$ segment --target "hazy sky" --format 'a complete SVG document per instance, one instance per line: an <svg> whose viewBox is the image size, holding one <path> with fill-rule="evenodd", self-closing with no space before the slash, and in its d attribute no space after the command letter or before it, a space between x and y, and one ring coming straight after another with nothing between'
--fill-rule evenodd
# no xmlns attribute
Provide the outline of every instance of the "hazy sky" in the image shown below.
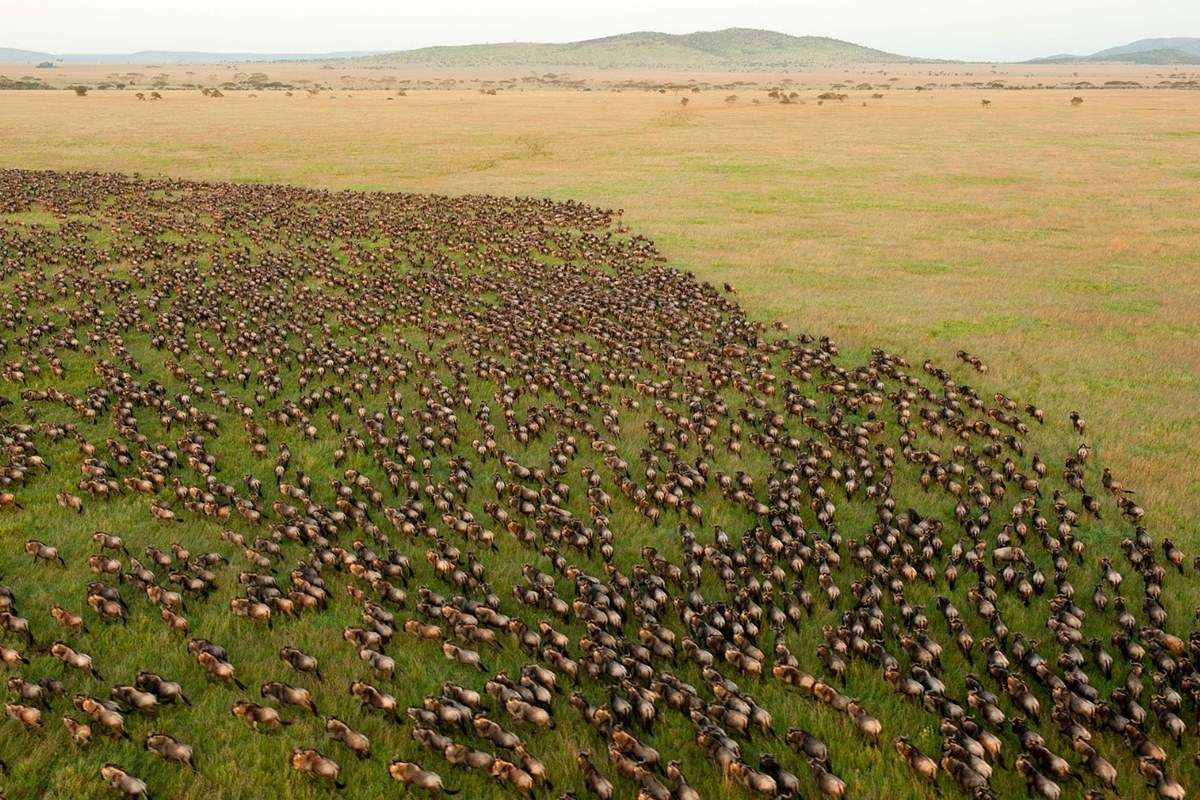
<svg viewBox="0 0 1200 800"><path fill-rule="evenodd" d="M827 35L911 56L981 60L1020 59L1060 52L1086 53L1148 36L1200 36L1200 0L853 0L603 0L447 0L413 3L408 0L0 0L0 46L56 52L124 52L146 49L279 52L303 52L372 49L404 49L429 45L513 41L567 41L639 30L656 30L678 33L734 26L768 28L797 35Z"/></svg>

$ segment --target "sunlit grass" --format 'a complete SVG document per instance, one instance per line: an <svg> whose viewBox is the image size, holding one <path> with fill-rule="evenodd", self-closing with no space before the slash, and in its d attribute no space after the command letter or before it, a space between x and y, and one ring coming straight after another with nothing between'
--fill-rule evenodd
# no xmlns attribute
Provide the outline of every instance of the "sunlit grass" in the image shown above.
<svg viewBox="0 0 1200 800"><path fill-rule="evenodd" d="M985 115L975 94L895 95L860 106L725 106L717 94L696 96L684 112L673 98L633 94L413 95L392 102L367 92L333 102L269 94L213 100L174 92L159 104L138 104L129 94L0 93L0 166L160 173L179 177L286 182L342 188L547 195L625 209L625 223L657 239L673 263L717 284L729 280L751 314L838 339L851 354L880 344L918 363L927 355L949 364L958 348L981 354L991 371L970 377L980 387L1038 400L1059 423L1073 407L1083 411L1099 458L1136 489L1156 535L1172 537L1191 554L1198 549L1200 330L1200 239L1193 125L1200 98L1190 93L1091 93L1079 110L1055 92L1004 94ZM90 752L59 758L70 746L55 719L45 734L0 739L0 756L16 765L9 796L102 797L94 770L110 758L147 777L162 798L322 798L329 793L286 774L285 755L295 742L325 743L317 723L299 716L286 735L249 736L228 717L228 697L196 691L207 698L192 711L170 709L157 722L134 721L134 737L154 728L205 741L198 780L128 746L101 741ZM322 710L357 719L384 756L421 756L470 797L491 797L491 783L447 768L412 744L403 728L359 713L343 688L362 668L348 648L322 646L349 621L346 605L327 614L258 631L219 613L198 614L196 632L228 644L248 686L286 673L272 652L284 642L321 651L328 685L313 687ZM25 604L38 609L80 586L92 529L118 532L140 546L174 537L194 551L212 549L218 527L196 522L162 529L134 501L91 503L81 517L27 513L0 518L4 550L30 535L63 542L68 572L40 565ZM928 797L890 753L863 748L844 719L769 682L751 689L776 714L778 727L802 723L830 742L854 797L874 797L884 783L896 797ZM93 628L88 647L109 665L106 678L127 680L153 656L156 668L198 689L204 679L140 597L129 628ZM929 753L939 736L866 667L853 665L849 690ZM393 648L406 681L395 690L406 706L456 674L431 645ZM598 743L581 725L569 725L537 746L560 782L572 776L571 752ZM702 755L684 747L686 727L675 720L651 738L685 754L684 771L701 777L708 797L725 791ZM351 799L400 791L387 783L378 759L363 765L328 747L345 767ZM632 547L617 560L627 567L638 545L658 538L630 514L614 516ZM1188 619L1198 595L1191 586L1164 599L1174 619ZM520 562L487 556L498 586L515 579ZM230 450L221 467L234 475L268 468ZM1038 434L1047 451L1072 450L1077 440L1063 432ZM327 463L331 445L323 441L297 454L301 464ZM515 669L526 659L508 644L488 665ZM1093 526L1085 532L1098 547L1112 547L1119 529ZM1035 634L1045 622L1005 606L1004 613ZM795 633L793 651L810 654L819 630ZM2 221L52 225L54 220L36 211ZM52 504L53 487L42 483L30 504ZM1126 793L1138 791L1132 763L1123 763ZM948 672L957 681L969 667L952 657ZM65 444L49 453L51 462L69 457ZM1015 794L1021 787L1008 775L1000 788Z"/></svg>

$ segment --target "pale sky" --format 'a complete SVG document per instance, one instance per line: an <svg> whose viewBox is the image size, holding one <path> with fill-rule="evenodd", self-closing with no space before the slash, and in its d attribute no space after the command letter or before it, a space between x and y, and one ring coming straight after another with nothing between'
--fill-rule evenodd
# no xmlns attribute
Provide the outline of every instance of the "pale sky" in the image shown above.
<svg viewBox="0 0 1200 800"><path fill-rule="evenodd" d="M1200 0L913 0L907 3L894 0L743 0L507 0L439 0L416 3L405 0L0 0L0 46L52 52L114 53L149 49L260 52L310 52L405 49L430 45L515 41L569 41L640 30L680 33L737 26L766 28L796 35L826 35L910 56L975 60L1017 60L1063 52L1086 53L1146 37L1200 36Z"/></svg>

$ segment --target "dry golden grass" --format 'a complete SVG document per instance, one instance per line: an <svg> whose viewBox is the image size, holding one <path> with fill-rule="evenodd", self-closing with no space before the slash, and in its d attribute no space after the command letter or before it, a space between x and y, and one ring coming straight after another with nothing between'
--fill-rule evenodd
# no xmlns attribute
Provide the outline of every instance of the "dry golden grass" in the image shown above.
<svg viewBox="0 0 1200 800"><path fill-rule="evenodd" d="M765 87L789 82L801 86L826 88L839 83L851 86L864 82L909 89L930 83L945 86L977 82L1003 81L1006 85L1031 87L1086 82L1100 86L1111 80L1134 81L1148 87L1167 79L1200 79L1200 68L1190 65L926 63L922 64L872 64L815 68L801 72L743 72L701 71L676 72L627 68L587 69L576 66L496 67L465 69L399 66L360 61L253 62L237 64L59 64L53 69L38 69L30 64L0 64L0 74L14 80L28 75L56 87L80 83L94 86L106 82L137 82L136 89L150 86L157 77L170 87L185 84L214 86L259 72L270 80L299 85L316 84L344 89L393 88L402 81L457 81L465 85L475 81L499 81L552 73L565 81L581 81L596 87L626 82L728 85L743 81Z"/></svg>
<svg viewBox="0 0 1200 800"><path fill-rule="evenodd" d="M1200 483L1200 313L1200 199L1197 195L1200 92L1089 91L1078 109L1059 91L890 92L882 100L852 91L847 102L817 104L815 91L804 92L805 105L775 105L761 92L744 92L735 104L716 91L693 96L685 111L676 96L641 93L526 92L485 96L470 92L415 93L390 100L388 92L337 91L316 96L232 93L214 100L193 92L168 92L164 101L138 102L130 92L94 92L84 99L67 92L0 92L0 166L116 170L195 178L290 182L339 188L544 195L624 208L628 225L657 239L671 259L711 281L735 284L742 303L758 315L837 338L847 348L887 347L918 361L928 354L944 360L960 348L979 354L992 368L979 384L1037 398L1056 416L1078 407L1105 462L1136 487L1159 532L1193 544ZM1124 78L1143 80L1168 70L1125 68Z"/></svg>

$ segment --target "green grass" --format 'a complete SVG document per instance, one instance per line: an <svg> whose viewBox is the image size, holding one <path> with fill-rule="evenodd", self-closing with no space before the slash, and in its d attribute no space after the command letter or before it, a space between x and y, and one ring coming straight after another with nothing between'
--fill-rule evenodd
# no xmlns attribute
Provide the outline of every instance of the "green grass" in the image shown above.
<svg viewBox="0 0 1200 800"><path fill-rule="evenodd" d="M69 673L48 657L31 652L34 664L22 671L27 677L62 676L69 692L86 691L102 694L110 683L129 682L139 669L152 669L182 682L196 705L192 708L166 708L154 721L131 716L130 729L135 741L152 729L171 733L197 747L198 776L168 765L131 743L109 741L101 736L88 751L74 750L58 721L66 706L58 699L43 731L22 734L11 721L0 722L0 757L12 766L12 774L0 782L10 797L93 798L108 796L95 774L100 764L112 760L147 780L155 797L202 798L318 798L331 796L331 791L292 773L286 764L287 753L297 744L316 745L342 764L346 798L369 798L402 791L388 782L383 767L392 756L414 759L440 772L467 797L501 797L494 784L478 775L452 770L435 754L420 751L408 737L409 723L397 724L360 711L344 689L352 677L367 677L367 670L339 635L342 628L358 621L355 605L346 598L346 588L356 583L344 573L327 573L335 601L326 612L279 620L269 630L229 616L225 604L238 591L236 574L247 566L242 554L219 539L220 530L228 526L253 536L265 533L237 519L227 523L184 512L167 490L161 494L184 516L184 524L156 522L146 512L146 497L124 496L105 503L88 499L82 515L66 515L53 503L54 492L75 485L81 456L72 438L52 442L39 437L39 448L52 470L18 489L24 512L0 511L0 576L18 595L20 612L29 618L41 642L57 635L46 611L56 601L77 610L83 606L83 586L92 579L85 562L94 549L87 534L98 529L124 536L135 555L151 544L163 548L177 540L194 553L216 550L232 562L218 570L218 591L208 600L189 599L187 614L194 634L229 647L232 662L253 696L258 683L272 678L310 687L322 712L339 716L371 737L376 755L361 764L327 739L318 721L291 709L284 714L295 722L280 734L254 734L228 715L230 705L240 693L208 684L178 637L167 630L148 601L127 584L120 589L131 605L129 626L106 625L87 613L90 630L74 642L95 657L107 680L102 685ZM194 246L203 280L215 284L219 280L214 268L246 252L257 261L268 251L283 253L295 264L312 265L329 246L338 269L348 276L364 272L402 282L413 266L401 256L367 268L360 259L381 253L381 246L404 243L419 250L440 249L459 265L454 274L465 275L478 241L472 238L495 224L494 212L471 216L478 221L469 237L443 240L416 232L421 216L399 206L399 218L382 214L369 217L375 230L337 197L306 201L316 216L308 221L286 214L263 220L261 203L240 205L218 194L201 191L187 199L169 192L155 196L162 205L149 211L142 204L143 191L138 189L109 198L107 211L83 201L58 200L65 207L55 213L44 206L28 207L0 223L5 242L26 241L37 245L23 267L35 267L41 283L51 285L55 276L78 278L86 286L99 288L105 279L131 276L127 252L156 248L159 254L138 259L156 275L173 277ZM891 738L904 734L927 753L938 753L936 718L904 702L882 681L877 666L853 660L845 689L885 722L884 748L866 747L845 717L770 679L758 682L727 670L757 701L773 713L777 731L801 724L830 744L835 771L848 782L851 797L874 797L885 784L893 797L916 800L934 797L932 792L918 783L890 749ZM605 475L604 488L617 499L609 520L617 547L611 564L628 576L641 563L640 548L653 544L667 559L679 560L678 519L668 513L661 525L652 528L619 494L597 456L581 436L580 453L563 479L579 490L578 469L589 465ZM603 765L604 744L560 698L553 707L560 729L541 735L495 711L492 715L508 727L517 730L549 768L558 789L581 789L573 758L580 749L590 749ZM293 450L292 469L303 469L316 482L315 501L332 503L328 482L349 466L371 477L376 486L386 487L386 478L370 454L353 454L336 470L330 464L338 439L321 412L312 414L320 434L315 442L304 442L293 429L265 420L273 451L286 440ZM398 660L398 678L391 682L373 681L398 697L401 706L418 705L425 695L437 693L443 680L454 680L479 688L483 676L451 666L433 644L415 642L400 633L387 652ZM691 740L691 726L679 713L663 710L662 720L645 739L668 757L680 757L684 771L706 796L750 796L720 776ZM17 399L18 391L52 386L81 395L98 380L93 368L94 358L111 356L103 345L94 357L77 351L61 351L65 376L58 380L46 373L22 386L0 383L0 395L18 401L8 412L28 406L35 411L34 421L64 423L77 418L69 409L51 403L23 403ZM209 438L207 449L218 457L218 479L238 485L243 474L257 474L270 487L273 459L253 459L238 421L218 408L204 392L196 392L196 405L221 419L221 434ZM1083 521L1077 534L1090 547L1087 564L1071 568L1080 604L1090 591L1096 559L1105 554L1114 556L1127 574L1126 596L1137 598L1141 581L1123 564L1116 544L1130 529L1119 520L1110 500L1105 500L1104 522ZM508 587L521 583L520 564L529 561L550 572L549 562L536 552L524 549L500 530L498 551L479 553L493 585L502 598L502 608L534 622L546 614L520 608L509 598ZM844 593L838 610L818 608L815 616L799 629L786 631L783 638L808 671L823 672L813 653L824 625L836 623L838 615L849 608L849 588L858 571L843 550L843 569L836 574ZM942 322L929 333L954 345L978 335L1041 335L1043 326L1021 317L995 315L981 319ZM172 398L189 389L166 367L167 353L150 347L150 329L130 325L122 331L125 345L144 371L135 377L141 382L160 381ZM939 492L925 493L917 488L917 469L900 461L893 491L899 508L914 507L947 520L946 546L961 536L953 524L952 502ZM694 525L700 542L709 543L716 525L735 537L762 520L724 501L712 485L697 497L708 511L703 525ZM409 416L425 405L418 388L434 377L447 382L450 359L470 365L460 337L451 333L425 379L410 378L398 385ZM609 438L631 465L640 465L639 451L648 444L643 423L663 416L650 412L651 401L643 396L641 410L621 409L623 435ZM396 546L413 557L417 573L410 587L409 609L393 609L401 620L411 616L417 586L427 585L449 596L454 590L438 580L423 557L427 542L404 540L388 528ZM1000 606L1009 625L1027 637L1046 639L1044 598L1026 610L1010 594L1002 592ZM1057 420L1045 430L1037 428L1027 437L1053 463L1047 494L1060 485L1056 478L1062 452L1073 450L1074 440ZM1191 580L1169 574L1163 601L1179 631L1199 597ZM748 441L740 460L718 448L713 457L717 470L745 470L761 483L772 468L771 461ZM860 538L875 520L873 504L860 497L844 502L838 497L838 518L848 540ZM320 657L326 680L322 683L293 673L274 656L282 644L292 644ZM1101 752L1121 769L1124 796L1143 796L1134 765L1115 736L1098 736ZM742 745L746 760L754 760L759 752L772 752L803 778L806 796L817 796L805 767L776 740L760 737ZM366 307L359 301L316 306L328 327L320 337L343 347L353 346L355 333L334 310ZM265 320L241 315L247 302L267 287L244 285L245 297L229 292L218 300L228 320L258 331ZM546 465L550 435L521 446L500 427L500 444L527 465ZM25 538L39 538L60 546L68 567L29 563L19 547ZM426 329L388 321L372 332L373 339L393 348L400 336L419 348L430 338ZM325 277L309 272L293 285L327 298L360 299L354 286L336 287ZM487 477L499 469L494 461L481 461L474 456L477 488L469 497L469 509L481 520L488 520L480 504L490 496ZM181 425L165 431L152 411L144 408L137 413L139 429L153 440L176 444L185 433ZM502 652L482 651L489 667L517 673L528 658L505 636ZM97 302L109 319L134 296L145 303L155 280L146 288L131 287L130 294L97 289ZM311 225L338 211L362 224L351 225L354 235L337 234L333 239L311 237ZM476 406L493 404L493 420L499 419L497 398L502 382L491 378L473 377L467 389ZM1083 374L1093 392L1116 392L1141 390L1121 377ZM972 667L947 644L944 678L953 687L960 687L963 677ZM101 446L99 457L110 458L103 448L104 437L119 435L106 413L95 427L80 425L82 435ZM552 393L529 391L514 406L515 418L524 419L534 406L560 402ZM915 584L905 588L909 602L924 604L933 616L933 598L946 587ZM459 449L485 433L469 411L460 409ZM1191 782L1196 775L1190 763L1191 740L1181 752L1169 746L1174 761L1170 771ZM970 581L962 580L954 596L977 640L988 632L972 613L963 593ZM1020 780L1008 770L998 771L994 782L998 797L1016 796L1021 790ZM563 547L564 554L581 569L593 575L604 575L601 560ZM32 303L31 310L65 324L60 299L50 298ZM1085 634L1108 636L1113 617L1088 612ZM284 392L265 409L277 409L284 398L299 399L295 369L285 369ZM246 217L231 217L214 231L204 229L223 205L254 213ZM194 372L212 365L202 351L195 347L177 360ZM10 265L0 279L0 287L11 294L29 281ZM504 258L530 259L529 264L558 264L564 260L518 248ZM696 686L704 685L698 669L682 662L678 665L660 664ZM852 343L837 361L846 368L863 363L870 353ZM426 452L418 446L417 453L433 458L432 480L446 480L445 451ZM1149 441L1124 444L1136 458L1155 451L1160 432L1151 429ZM535 229L527 218L517 215L505 218L504 232L532 234ZM279 578L305 553L302 546L286 543ZM255 383L246 390L229 381L208 381L251 404ZM473 302L479 310L496 308L501 297L492 290L474 296ZM1012 386L1013 397L1041 402L1043 392L1029 386ZM710 570L701 589L711 599L722 597L723 589ZM590 263L584 247L568 246L566 262L575 266ZM593 703L604 702L603 686L588 679L581 688ZM580 491L572 494L567 507L583 520L588 504ZM369 391L361 401L369 414L384 408L384 397ZM182 296L164 300L157 311L190 312ZM14 331L0 333L8 362L19 347ZM745 404L745 394L728 387L721 393L735 410ZM554 623L576 640L585 633L582 625L568 620ZM1045 725L1044 732L1055 751L1066 755L1068 745ZM15 225L16 220L53 219L61 225L36 228ZM152 238L128 227L129 216L128 211L146 222ZM422 303L435 320L447 314L440 302L426 299ZM81 274L77 241L90 256L108 256L110 260L84 259L90 270ZM957 365L950 365L961 382L972 383L981 377ZM769 369L784 376L783 352L768 358ZM1047 555L1031 541L1030 549L1042 568L1049 571ZM1097 687L1105 693L1125 677L1120 669L1112 682L1096 679ZM194 329L209 346L220 346L213 330ZM340 385L344 381L329 374L307 387ZM614 776L622 796L633 796L634 784ZM184 467L174 471L185 483L196 483L198 476ZM921 433L920 446L942 448L948 445ZM819 395L819 376L801 385L804 392ZM1088 467L1088 483L1098 485L1099 464ZM635 396L630 390L617 388L609 401ZM1096 440L1099 462L1107 458L1107 442ZM570 599L569 580L559 577L559 592ZM1184 392L1197 388L1194 380L1172 385ZM1006 735L1010 763L1017 749L1011 735ZM805 585L821 598L810 569ZM527 289L534 294L546 291L545 285L534 281ZM943 777L944 791L958 797L958 791ZM599 410L594 404L588 418L599 425ZM767 651L775 638L768 633L760 643ZM642 378L660 377L655 368L643 370ZM667 615L666 621L682 635L679 621ZM154 318L144 307L140 317L152 326ZM804 429L798 419L788 418L800 436ZM671 338L693 335L686 329L668 334ZM806 510L805 523L815 531L815 522ZM676 400L667 404L681 412L687 409ZM362 533L346 531L343 544ZM460 218L454 201L441 201L455 210L456 221ZM459 538L448 536L457 546L470 547ZM290 336L291 345L301 347L299 336ZM831 492L839 491L833 481L824 482ZM767 408L781 410L778 397ZM1056 393L1070 393L1070 387L1056 387ZM630 625L624 632L633 636L637 627ZM385 502L399 504L403 498L389 498ZM348 427L361 427L356 420L348 420ZM1139 491L1156 487L1137 484ZM65 310L78 308L67 300ZM580 232L566 227L573 238ZM697 455L693 443L689 457ZM276 496L268 489L268 501Z"/></svg>
<svg viewBox="0 0 1200 800"><path fill-rule="evenodd" d="M916 260L907 260L896 263L896 268L908 273L916 275L938 275L950 272L954 268L949 264L938 261Z"/></svg>
<svg viewBox="0 0 1200 800"><path fill-rule="evenodd" d="M548 196L625 209L625 223L657 239L671 261L718 285L730 280L751 317L833 336L856 364L877 344L902 353L917 366L927 356L949 365L959 347L983 356L988 374L955 373L989 398L995 390L1039 401L1058 424L1072 408L1083 411L1100 458L1136 488L1157 536L1171 536L1191 555L1200 550L1194 522L1200 510L1200 418L1194 412L1200 356L1195 344L1200 308L1193 266L1200 255L1191 138L1159 134L1186 130L1197 110L1194 92L1089 93L1082 109L1068 109L1060 92L1005 93L985 115L974 92L893 93L883 103L788 107L750 104L764 93L738 89L742 101L731 108L713 91L691 99L696 125L660 129L661 116L678 111L677 96L531 92L491 98L471 93L419 93L387 103L377 92L329 101L271 96L214 100L177 92L154 107L117 92L74 99L61 92L5 94L0 122L0 165L106 170L342 188ZM842 721L832 715L823 731L844 744L836 766L864 797L897 774L893 758L860 750ZM18 542L28 529L81 535L102 524L125 529L142 545L166 535L138 515L112 514L58 531L0 511L0 535ZM929 724L884 691L877 695L888 731L919 732ZM1059 424L1035 433L1042 454L1071 452L1078 440ZM1182 624L1198 601L1192 588L1176 582L1168 590L1172 618ZM251 784L258 797L284 772L281 742ZM551 154L543 158L509 159L520 135L544 136ZM771 697L799 721L825 720L824 710L779 693ZM28 787L63 742L56 732L29 771L18 768L19 786ZM1019 163L1020 191L955 176L991 176ZM900 262L953 264L950 273L917 276L893 266ZM1089 526L1084 533L1103 550L1113 548L1121 533ZM176 790L178 775L147 761L148 774ZM876 673L851 677L853 691L878 691ZM705 796L734 791L705 772ZM1020 622L1045 642L1044 614ZM248 666L255 677L280 669L268 658ZM260 742L238 738L216 760ZM70 374L82 376L87 360L67 358ZM573 728L564 734L598 747L591 734ZM89 771L76 789L99 794ZM189 683L201 679L187 660L179 662ZM0 741L0 757L14 763L13 744ZM315 792L290 779L281 792ZM0 571L27 570L22 561L4 562ZM235 142L224 134L236 123L245 133ZM628 519L639 540L652 536ZM85 577L75 562L71 587ZM738 167L713 172L722 158ZM46 212L34 212L30 221L50 222ZM227 722L219 707L207 722ZM219 791L203 779L194 791ZM403 746L401 734L383 744Z"/></svg>

